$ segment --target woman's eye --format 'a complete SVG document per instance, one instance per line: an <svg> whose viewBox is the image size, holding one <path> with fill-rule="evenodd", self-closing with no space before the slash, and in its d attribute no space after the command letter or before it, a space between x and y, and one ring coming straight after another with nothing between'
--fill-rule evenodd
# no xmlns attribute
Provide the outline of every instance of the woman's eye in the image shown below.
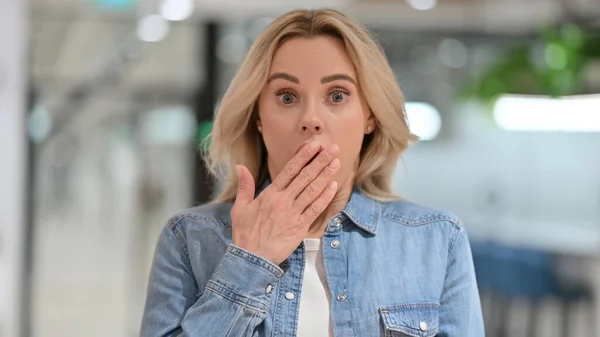
<svg viewBox="0 0 600 337"><path fill-rule="evenodd" d="M334 103L342 103L346 99L346 95L345 93L340 91L337 91L330 94L331 100Z"/></svg>
<svg viewBox="0 0 600 337"><path fill-rule="evenodd" d="M280 95L279 98L282 103L287 105L290 104L294 103L295 99L294 95L293 95L289 93L284 93Z"/></svg>

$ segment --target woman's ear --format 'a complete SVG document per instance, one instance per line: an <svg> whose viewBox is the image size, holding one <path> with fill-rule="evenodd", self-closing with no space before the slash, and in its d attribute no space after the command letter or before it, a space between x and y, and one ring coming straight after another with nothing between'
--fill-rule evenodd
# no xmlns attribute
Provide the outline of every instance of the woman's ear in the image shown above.
<svg viewBox="0 0 600 337"><path fill-rule="evenodd" d="M374 131L376 123L375 124L375 119L373 114L370 110L365 123L365 134L370 134Z"/></svg>

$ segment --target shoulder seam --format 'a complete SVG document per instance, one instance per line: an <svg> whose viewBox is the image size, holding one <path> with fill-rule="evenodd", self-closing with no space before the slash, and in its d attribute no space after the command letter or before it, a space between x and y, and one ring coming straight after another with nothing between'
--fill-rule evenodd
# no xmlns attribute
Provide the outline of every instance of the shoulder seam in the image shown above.
<svg viewBox="0 0 600 337"><path fill-rule="evenodd" d="M452 239L449 246L448 251L448 257L450 257L460 237L460 236L464 230L460 221L458 225L455 224L455 226L457 230L455 233L456 233Z"/></svg>
<svg viewBox="0 0 600 337"><path fill-rule="evenodd" d="M189 252L186 240L184 234L179 227L182 220L186 218L186 215L180 214L170 219L168 223L168 228L173 235L179 247L184 253L187 266L192 273L193 271L191 266L191 262L189 256Z"/></svg>
<svg viewBox="0 0 600 337"><path fill-rule="evenodd" d="M214 216L199 214L195 214L188 211L184 211L181 215L189 219L198 220L202 220L206 221L207 224L222 228L229 227L231 226L231 221L224 221Z"/></svg>
<svg viewBox="0 0 600 337"><path fill-rule="evenodd" d="M193 220L204 220L207 224L222 228L230 227L231 225L231 221L224 221L214 216L210 216L194 214L188 211L183 211L177 216L175 217L182 218L187 218ZM172 226L176 226L181 220L182 219L178 219L178 221Z"/></svg>

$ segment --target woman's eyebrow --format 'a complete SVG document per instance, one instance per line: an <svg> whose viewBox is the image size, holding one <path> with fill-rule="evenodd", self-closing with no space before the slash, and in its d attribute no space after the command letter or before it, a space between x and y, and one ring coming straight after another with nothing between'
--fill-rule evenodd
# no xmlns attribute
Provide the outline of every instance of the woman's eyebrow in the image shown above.
<svg viewBox="0 0 600 337"><path fill-rule="evenodd" d="M267 83L268 83L276 79L283 79L294 83L299 84L300 82L298 78L292 75L285 73L281 72L277 72L269 76Z"/></svg>
<svg viewBox="0 0 600 337"><path fill-rule="evenodd" d="M337 80L345 80L350 82L356 85L356 81L350 76L346 74L334 74L323 77L320 82L324 84ZM300 82L298 78L290 74L281 72L277 72L269 76L267 83L268 83L276 79L283 79L294 83L299 84Z"/></svg>
<svg viewBox="0 0 600 337"><path fill-rule="evenodd" d="M345 74L333 74L324 77L321 79L321 83L323 84L337 80L345 80L350 82L356 85L356 81L350 76Z"/></svg>

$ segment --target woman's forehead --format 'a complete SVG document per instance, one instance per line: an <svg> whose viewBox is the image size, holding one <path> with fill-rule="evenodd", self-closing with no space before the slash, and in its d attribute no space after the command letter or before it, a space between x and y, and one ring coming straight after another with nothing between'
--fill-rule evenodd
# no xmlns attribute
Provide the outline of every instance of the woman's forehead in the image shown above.
<svg viewBox="0 0 600 337"><path fill-rule="evenodd" d="M275 73L286 73L294 76L300 79L309 75L317 75L319 81L322 77L338 73L346 74L356 79L354 66L349 57L343 44L336 38L325 36L309 38L294 38L287 41L275 53L271 67L269 76Z"/></svg>

